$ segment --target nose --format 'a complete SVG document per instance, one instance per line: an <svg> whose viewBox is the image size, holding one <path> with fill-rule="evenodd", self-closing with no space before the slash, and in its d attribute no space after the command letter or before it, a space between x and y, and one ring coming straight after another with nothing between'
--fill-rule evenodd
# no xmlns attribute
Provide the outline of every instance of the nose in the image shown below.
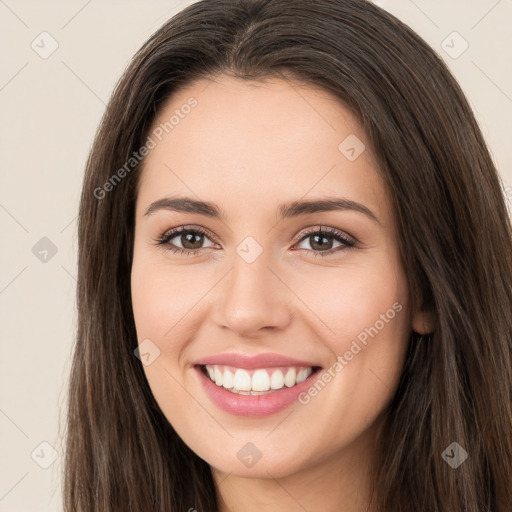
<svg viewBox="0 0 512 512"><path fill-rule="evenodd" d="M219 301L217 306L216 315L217 324L230 329L242 337L260 337L263 333L263 329L285 329L292 317L290 307L291 298L292 294L278 276L278 272L270 268L271 263L264 252L254 261L250 264L236 253L233 262L233 266L224 280L223 286L219 287Z"/></svg>

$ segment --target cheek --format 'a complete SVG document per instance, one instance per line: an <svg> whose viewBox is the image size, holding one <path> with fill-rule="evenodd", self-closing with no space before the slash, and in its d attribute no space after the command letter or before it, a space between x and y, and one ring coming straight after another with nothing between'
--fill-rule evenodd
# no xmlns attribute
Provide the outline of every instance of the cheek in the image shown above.
<svg viewBox="0 0 512 512"><path fill-rule="evenodd" d="M168 418L172 418L173 422L182 421L183 413L187 408L190 398L180 383L182 379L179 366L180 356L188 338L185 331L187 315L200 296L199 283L193 281L192 273L188 272L186 277L178 268L173 269L136 253L133 262L131 276L132 303L138 341L150 340L151 363L142 366L153 395L162 410Z"/></svg>
<svg viewBox="0 0 512 512"><path fill-rule="evenodd" d="M157 340L160 345L178 326L187 313L191 310L204 294L205 283L198 273L186 271L184 267L173 267L153 261L144 264L144 260L135 260L132 268L131 283L133 312L139 340L142 338L147 337Z"/></svg>
<svg viewBox="0 0 512 512"><path fill-rule="evenodd" d="M147 256L142 252L135 255L131 274L132 304L138 342L148 339L155 345L150 345L158 355L151 364L144 366L144 371L155 398L168 417L180 417L187 408L186 403L190 398L180 383L183 379L182 359L188 345L195 335L191 325L196 325L198 321L196 315L201 309L201 300L212 285L205 274L185 266L171 266L165 261L155 261L154 257Z"/></svg>
<svg viewBox="0 0 512 512"><path fill-rule="evenodd" d="M394 329L406 321L406 310L407 289L404 275L394 261L387 258L372 258L365 264L357 263L357 265L348 263L337 268L322 267L312 268L305 272L298 273L295 277L290 276L294 292L308 307L311 317L325 335L323 340L331 340L334 345L355 337L366 328L374 325L380 318L381 313L391 318ZM392 306L396 301L402 305L402 311L398 316Z"/></svg>
<svg viewBox="0 0 512 512"><path fill-rule="evenodd" d="M336 376L329 387L333 392L323 393L324 400L333 399L333 408L338 401L344 402L347 409L353 409L355 419L379 409L391 397L401 373L410 332L408 317L408 291L405 277L399 264L387 254L379 262L372 258L372 263L365 266L347 265L337 270L328 268L310 275L302 274L301 279L296 281L294 289L313 314L309 314L323 345L328 347L332 355L330 366L332 374Z"/></svg>
<svg viewBox="0 0 512 512"><path fill-rule="evenodd" d="M366 268L344 269L337 278L323 283L330 299L318 304L318 310L323 312L322 319L336 334L328 333L322 340L334 352L327 386L328 391L312 390L312 397L304 397L304 402L315 401L312 410L322 407L341 412L344 421L354 431L371 424L393 395L401 375L410 332L408 317L408 291L405 277L395 260L383 259L378 265L374 262ZM334 411L334 424L341 420ZM323 398L316 400L316 394L321 394ZM334 427L332 435L336 435Z"/></svg>

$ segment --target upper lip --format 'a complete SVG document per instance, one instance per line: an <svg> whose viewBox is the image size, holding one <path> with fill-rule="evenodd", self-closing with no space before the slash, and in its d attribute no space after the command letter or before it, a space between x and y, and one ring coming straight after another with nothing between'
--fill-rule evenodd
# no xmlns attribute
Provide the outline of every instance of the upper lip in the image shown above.
<svg viewBox="0 0 512 512"><path fill-rule="evenodd" d="M251 369L288 366L305 367L318 367L319 365L314 363L285 356L275 353L263 353L252 355L237 353L223 353L202 358L194 363L194 365L224 365L233 366L238 368Z"/></svg>

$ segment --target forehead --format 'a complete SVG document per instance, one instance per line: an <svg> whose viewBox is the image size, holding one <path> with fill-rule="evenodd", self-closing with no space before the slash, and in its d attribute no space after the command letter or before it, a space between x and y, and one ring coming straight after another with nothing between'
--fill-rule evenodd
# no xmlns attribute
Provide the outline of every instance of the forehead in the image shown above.
<svg viewBox="0 0 512 512"><path fill-rule="evenodd" d="M372 204L377 211L388 206L383 187L364 129L359 122L337 98L322 89L280 79L269 79L262 82L250 82L228 77L199 80L175 93L158 113L149 134L156 144L146 158L139 185L139 201L147 203L168 194L196 195L205 200L222 201L227 211L232 198L232 206L249 212L262 203L276 202L336 194Z"/></svg>

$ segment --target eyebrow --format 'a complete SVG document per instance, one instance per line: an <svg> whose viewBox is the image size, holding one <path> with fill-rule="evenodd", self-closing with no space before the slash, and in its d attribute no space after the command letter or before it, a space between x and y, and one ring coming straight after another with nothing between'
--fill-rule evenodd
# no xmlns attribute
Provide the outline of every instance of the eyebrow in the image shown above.
<svg viewBox="0 0 512 512"><path fill-rule="evenodd" d="M280 205L278 209L279 220L311 214L319 212L334 211L355 211L363 214L381 226L383 225L378 218L369 208L362 204L355 201L344 198L332 197L315 200L298 200ZM148 216L159 210L170 210L180 212L193 213L217 219L226 219L225 213L214 203L198 200L188 197L166 197L153 202L147 209L144 215Z"/></svg>

